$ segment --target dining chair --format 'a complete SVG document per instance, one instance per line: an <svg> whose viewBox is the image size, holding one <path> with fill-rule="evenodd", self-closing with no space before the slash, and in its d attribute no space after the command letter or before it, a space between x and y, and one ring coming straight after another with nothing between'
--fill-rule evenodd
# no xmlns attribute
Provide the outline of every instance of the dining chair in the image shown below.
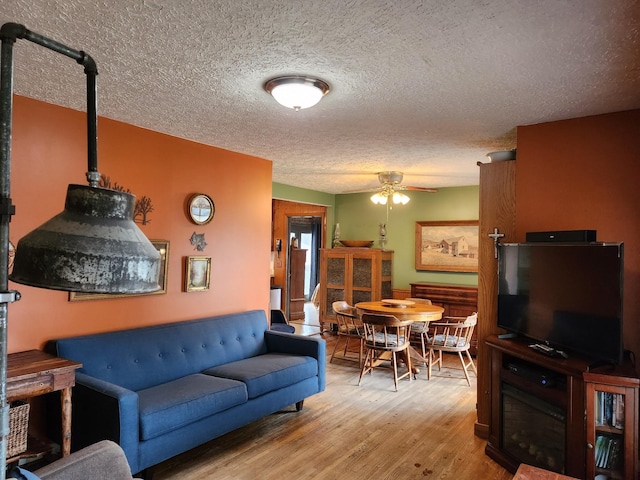
<svg viewBox="0 0 640 480"><path fill-rule="evenodd" d="M364 332L362 323L357 314L357 310L345 301L336 301L331 304L336 317L337 327L337 338L330 359L331 364L337 351L340 343L344 344L341 358L349 360L357 360L353 357L348 355L349 351L349 345L351 340L357 340L358 344L358 355L357 359L359 368L361 366L364 347L363 346L363 340Z"/></svg>
<svg viewBox="0 0 640 480"><path fill-rule="evenodd" d="M375 368L380 365L383 360L391 360L394 378L395 391L398 391L398 380L407 377L411 380L413 376L409 351L410 344L409 340L411 320L400 320L392 315L373 314L365 313L361 316L364 329L364 344L366 348L366 355L362 367L358 384L361 384L363 376L367 373L372 373ZM403 357L407 368L407 372L399 376L398 372L397 357L399 353L404 353Z"/></svg>
<svg viewBox="0 0 640 480"><path fill-rule="evenodd" d="M468 385L471 386L468 370L468 366L472 368L477 377L477 370L474 362L469 352L471 338L475 327L477 323L477 313L465 317L443 317L443 321L433 322L430 323L431 334L428 340L427 345L429 352L428 374L427 378L431 379L431 370L434 365L438 365L439 370L441 370L442 364L442 352L454 352L458 353Z"/></svg>
<svg viewBox="0 0 640 480"><path fill-rule="evenodd" d="M410 337L410 342L420 348L422 357L428 359L428 350L426 347L429 337L428 333L429 329L429 322L419 321L414 321L411 326ZM424 298L416 298L411 297L405 299L419 304L432 305L432 301Z"/></svg>

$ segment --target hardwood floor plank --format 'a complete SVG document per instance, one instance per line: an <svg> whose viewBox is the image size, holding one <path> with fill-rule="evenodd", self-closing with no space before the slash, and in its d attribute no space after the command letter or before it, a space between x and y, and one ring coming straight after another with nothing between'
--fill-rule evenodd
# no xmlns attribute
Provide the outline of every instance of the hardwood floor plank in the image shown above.
<svg viewBox="0 0 640 480"><path fill-rule="evenodd" d="M457 356L447 355L442 371L435 370L430 381L426 380L426 371L424 367L416 380L400 380L398 393L393 391L393 375L391 370L378 370L364 378L361 387L357 386L359 372L355 362L339 360L327 365L327 387L325 391L306 400L303 411L297 413L292 406L287 412L274 414L167 461L153 468L153 480L169 480L221 478L239 480L277 480L325 478L346 478L350 480L449 478L458 480L477 479L509 480L513 476L484 454L485 441L474 436L476 392L475 376L471 388L467 385ZM327 352L331 352L335 338L325 334L328 344Z"/></svg>

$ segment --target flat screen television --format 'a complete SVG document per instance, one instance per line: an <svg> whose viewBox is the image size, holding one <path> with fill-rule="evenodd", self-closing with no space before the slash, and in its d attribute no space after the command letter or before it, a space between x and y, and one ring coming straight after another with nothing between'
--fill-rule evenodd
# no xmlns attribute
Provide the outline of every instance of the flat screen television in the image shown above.
<svg viewBox="0 0 640 480"><path fill-rule="evenodd" d="M623 243L565 243L539 243L503 244L499 246L498 326L510 332L547 344L568 354L578 353L602 362L620 364L623 356L622 326L623 282Z"/></svg>

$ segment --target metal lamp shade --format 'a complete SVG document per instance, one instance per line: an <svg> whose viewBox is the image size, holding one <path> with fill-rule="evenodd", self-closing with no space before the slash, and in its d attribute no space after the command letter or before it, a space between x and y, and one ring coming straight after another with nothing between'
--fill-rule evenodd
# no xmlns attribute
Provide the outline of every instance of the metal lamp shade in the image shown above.
<svg viewBox="0 0 640 480"><path fill-rule="evenodd" d="M107 189L69 184L64 211L22 238L17 245L13 270L8 279L18 283L42 288L89 293L149 293L159 289L158 280L160 269L160 254L133 221L135 197L131 194Z"/></svg>

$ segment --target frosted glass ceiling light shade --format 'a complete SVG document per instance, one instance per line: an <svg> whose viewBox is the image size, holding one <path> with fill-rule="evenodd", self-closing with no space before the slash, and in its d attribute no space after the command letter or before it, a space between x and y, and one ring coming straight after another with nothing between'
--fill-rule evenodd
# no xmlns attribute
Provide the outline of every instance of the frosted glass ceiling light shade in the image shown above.
<svg viewBox="0 0 640 480"><path fill-rule="evenodd" d="M386 205L389 199L391 199L392 203L397 205L398 204L406 205L409 201L410 197L400 192L396 191L389 187L387 187L371 196L370 199L374 204Z"/></svg>
<svg viewBox="0 0 640 480"><path fill-rule="evenodd" d="M384 205L387 203L387 196L382 193L378 192L370 197L371 201L375 204L379 204Z"/></svg>
<svg viewBox="0 0 640 480"><path fill-rule="evenodd" d="M398 192L394 192L392 198L394 204L400 204L405 205L409 202L410 198L406 195L402 193Z"/></svg>
<svg viewBox="0 0 640 480"><path fill-rule="evenodd" d="M330 89L328 84L320 79L304 76L285 76L275 78L270 80L264 85L264 89L273 96L278 103L286 107L291 108L297 111L314 106L328 93Z"/></svg>

